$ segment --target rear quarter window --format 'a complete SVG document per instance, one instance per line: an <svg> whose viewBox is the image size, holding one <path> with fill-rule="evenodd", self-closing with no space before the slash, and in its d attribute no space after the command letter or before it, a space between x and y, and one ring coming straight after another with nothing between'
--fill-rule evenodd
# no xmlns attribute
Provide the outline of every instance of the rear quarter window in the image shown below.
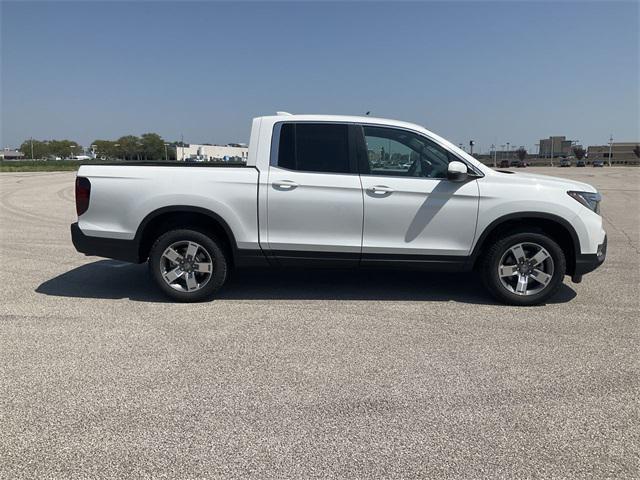
<svg viewBox="0 0 640 480"><path fill-rule="evenodd" d="M341 124L306 123L286 123L281 126L278 148L278 155L277 166L284 168L301 171L335 173L350 173L349 154L348 131L347 125Z"/></svg>

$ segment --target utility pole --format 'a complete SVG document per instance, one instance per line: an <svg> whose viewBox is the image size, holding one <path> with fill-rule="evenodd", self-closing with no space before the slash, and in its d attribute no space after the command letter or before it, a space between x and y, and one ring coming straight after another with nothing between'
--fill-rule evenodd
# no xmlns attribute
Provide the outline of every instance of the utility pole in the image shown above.
<svg viewBox="0 0 640 480"><path fill-rule="evenodd" d="M497 155L496 149L494 143L493 145L492 143L491 148L493 155L493 167L495 168L497 167L496 158L496 153Z"/></svg>
<svg viewBox="0 0 640 480"><path fill-rule="evenodd" d="M181 134L181 160L184 161L184 147L183 134Z"/></svg>
<svg viewBox="0 0 640 480"><path fill-rule="evenodd" d="M613 138L612 134L610 134L609 145L609 157L608 155L609 163L609 167L613 166L612 165L612 148Z"/></svg>
<svg viewBox="0 0 640 480"><path fill-rule="evenodd" d="M470 155L473 155L473 147L475 144L476 143L472 140L469 141L470 151Z"/></svg>
<svg viewBox="0 0 640 480"><path fill-rule="evenodd" d="M34 159L33 146L33 140L32 136L30 140L31 153L31 157L32 161Z"/></svg>
<svg viewBox="0 0 640 480"><path fill-rule="evenodd" d="M550 162L552 168L553 166L553 136L551 136L550 139Z"/></svg>

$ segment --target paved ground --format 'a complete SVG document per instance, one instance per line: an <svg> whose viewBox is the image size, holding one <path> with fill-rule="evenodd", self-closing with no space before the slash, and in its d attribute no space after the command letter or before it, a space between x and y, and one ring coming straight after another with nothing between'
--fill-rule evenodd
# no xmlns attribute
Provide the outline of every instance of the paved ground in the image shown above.
<svg viewBox="0 0 640 480"><path fill-rule="evenodd" d="M0 478L300 478L323 477L362 478L638 478L639 467L639 222L640 168L538 169L534 171L564 175L593 183L604 193L603 213L609 235L609 256L605 265L578 285L568 283L550 305L526 309L496 305L482 290L476 279L465 276L394 273L357 274L245 272L236 276L217 301L194 305L166 304L148 281L144 267L81 256L72 248L67 227L74 219L72 173L0 174L0 203L2 299L0 306Z"/></svg>

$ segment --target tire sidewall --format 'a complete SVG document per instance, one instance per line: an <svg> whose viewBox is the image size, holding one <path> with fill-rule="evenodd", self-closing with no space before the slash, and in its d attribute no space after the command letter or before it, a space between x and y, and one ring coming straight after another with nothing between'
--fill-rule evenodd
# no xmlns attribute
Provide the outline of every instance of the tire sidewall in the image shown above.
<svg viewBox="0 0 640 480"><path fill-rule="evenodd" d="M225 253L216 240L209 235L201 231L186 229L177 229L165 233L158 238L151 248L148 263L150 274L160 289L167 295L173 299L182 302L196 302L211 299L214 293L220 289L226 280L228 272L228 263ZM194 292L182 292L174 289L166 283L162 275L161 266L162 255L167 247L178 241L192 241L201 245L207 252L213 261L213 271L211 277L205 286Z"/></svg>
<svg viewBox="0 0 640 480"><path fill-rule="evenodd" d="M563 251L557 243L544 234L523 232L510 235L496 242L487 256L483 268L483 280L489 291L499 300L512 305L535 305L543 303L557 292L562 284L566 270L566 259ZM532 295L522 296L509 291L503 286L498 273L499 263L506 250L519 243L535 243L546 249L552 257L554 264L554 271L551 282L539 293Z"/></svg>

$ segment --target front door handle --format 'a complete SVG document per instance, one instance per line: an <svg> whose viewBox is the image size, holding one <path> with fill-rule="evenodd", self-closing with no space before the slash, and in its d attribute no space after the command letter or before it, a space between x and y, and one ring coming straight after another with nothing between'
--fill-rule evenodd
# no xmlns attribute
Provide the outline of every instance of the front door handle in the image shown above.
<svg viewBox="0 0 640 480"><path fill-rule="evenodd" d="M292 190L299 186L298 185L298 184L292 181L288 180L281 180L277 181L274 181L273 184L274 188L281 190Z"/></svg>
<svg viewBox="0 0 640 480"><path fill-rule="evenodd" d="M394 189L386 186L377 185L369 188L367 190L373 194L382 195L386 194L390 194L394 192Z"/></svg>

